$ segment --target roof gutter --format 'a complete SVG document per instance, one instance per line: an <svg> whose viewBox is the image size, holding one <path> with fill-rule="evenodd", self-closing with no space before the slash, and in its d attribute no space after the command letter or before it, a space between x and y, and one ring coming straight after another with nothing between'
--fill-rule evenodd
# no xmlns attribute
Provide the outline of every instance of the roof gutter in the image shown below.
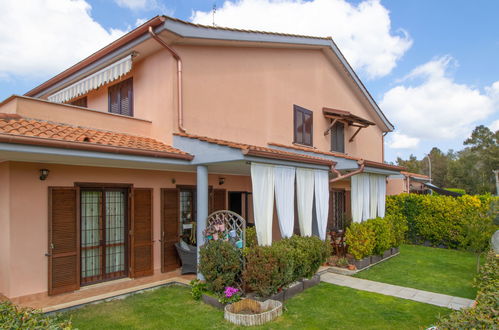
<svg viewBox="0 0 499 330"><path fill-rule="evenodd" d="M7 143L29 145L51 147L66 149L71 149L119 154L133 155L157 158L167 158L184 160L189 161L195 157L189 154L180 154L169 152L165 152L139 149L127 148L94 144L90 143L80 142L65 141L49 139L29 137L13 135L0 135L0 143Z"/></svg>
<svg viewBox="0 0 499 330"><path fill-rule="evenodd" d="M170 52L175 59L177 63L177 97L178 101L177 105L178 125L178 129L185 134L186 130L183 126L183 107L182 98L183 100L182 93L182 61L180 55L157 35L153 30L153 26L149 26L148 32L152 37L155 40L162 46Z"/></svg>
<svg viewBox="0 0 499 330"><path fill-rule="evenodd" d="M345 179L357 174L364 172L365 164L364 165L364 160L359 160L358 163L361 166L356 170L347 174L342 174L335 168L336 164L333 164L331 167L331 172L337 175L336 177L330 180L330 184L331 183Z"/></svg>

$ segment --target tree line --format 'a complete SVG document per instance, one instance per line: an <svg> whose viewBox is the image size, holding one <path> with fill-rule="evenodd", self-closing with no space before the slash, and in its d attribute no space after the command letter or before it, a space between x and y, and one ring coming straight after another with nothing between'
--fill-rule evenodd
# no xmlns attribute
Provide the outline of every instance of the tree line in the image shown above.
<svg viewBox="0 0 499 330"><path fill-rule="evenodd" d="M443 188L457 188L465 190L469 194L473 194L496 193L495 178L493 170L499 170L499 131L492 132L488 127L481 125L475 128L470 137L464 141L464 149L460 151L449 150L445 153L436 147L432 148L428 155L431 161L431 169L432 183ZM429 165L426 157L419 159L415 156L411 154L408 159L397 158L397 165L406 167L409 172L411 172L429 175Z"/></svg>

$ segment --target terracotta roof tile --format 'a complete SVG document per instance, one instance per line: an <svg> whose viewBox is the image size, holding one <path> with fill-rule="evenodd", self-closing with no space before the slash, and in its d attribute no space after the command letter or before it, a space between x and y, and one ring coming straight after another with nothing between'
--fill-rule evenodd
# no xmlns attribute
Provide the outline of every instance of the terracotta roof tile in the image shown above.
<svg viewBox="0 0 499 330"><path fill-rule="evenodd" d="M245 154L265 158L270 158L300 162L324 165L332 165L336 162L319 157L316 157L294 153L292 152L284 151L272 148L258 146L235 142L218 139L209 137L183 133L174 133L174 135L185 137L223 146L239 149Z"/></svg>
<svg viewBox="0 0 499 330"><path fill-rule="evenodd" d="M53 142L68 142L67 148L84 149L104 147L118 148L114 150L107 149L108 152L116 152L137 154L138 152L147 153L155 153L155 157L171 158L192 159L193 157L187 153L157 140L150 138L131 135L122 133L99 130L40 120L23 118L19 116L5 116L9 114L0 114L0 136L2 140L14 143L16 137L23 137L27 139L17 143L36 144L40 144L42 139L44 146Z"/></svg>
<svg viewBox="0 0 499 330"><path fill-rule="evenodd" d="M286 148L304 151L325 155L341 158L359 161L364 159L357 157L355 157L341 153L325 151L322 151L314 148L297 146L286 145L272 142L269 145ZM405 167L398 166L369 160L364 160L365 165L371 167L400 171L405 169Z"/></svg>
<svg viewBox="0 0 499 330"><path fill-rule="evenodd" d="M406 176L412 177L416 177L420 178L429 179L429 176L417 173L409 172L405 171L401 171L401 175L402 174Z"/></svg>

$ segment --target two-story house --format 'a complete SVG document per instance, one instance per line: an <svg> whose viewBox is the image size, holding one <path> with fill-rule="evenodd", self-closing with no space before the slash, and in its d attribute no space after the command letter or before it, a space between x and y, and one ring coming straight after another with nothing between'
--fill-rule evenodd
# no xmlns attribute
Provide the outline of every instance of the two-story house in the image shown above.
<svg viewBox="0 0 499 330"><path fill-rule="evenodd" d="M260 244L266 244L294 233L324 237L326 230L342 227L346 218L358 221L384 214L386 176L400 173L401 168L383 163L383 137L393 128L331 38L324 38L203 26L159 15L22 96L13 95L0 103L0 292L14 301L37 306L36 301L59 293L79 291L101 282L126 278L136 279L176 272L179 266L174 244L181 239L200 246L206 217L214 210L228 209L240 214L251 224L255 224Z"/></svg>

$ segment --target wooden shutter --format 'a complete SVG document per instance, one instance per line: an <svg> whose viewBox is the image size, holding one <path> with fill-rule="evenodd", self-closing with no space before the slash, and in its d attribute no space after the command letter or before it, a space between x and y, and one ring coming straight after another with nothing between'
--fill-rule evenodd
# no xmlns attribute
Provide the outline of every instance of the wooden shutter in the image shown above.
<svg viewBox="0 0 499 330"><path fill-rule="evenodd" d="M76 290L80 288L80 246L78 188L68 187L49 187L48 200L49 204L48 251L48 277L49 281L48 286L48 291L49 295L53 295Z"/></svg>
<svg viewBox="0 0 499 330"><path fill-rule="evenodd" d="M177 252L176 251L175 245L179 240L179 209L180 205L179 200L179 190L175 188L163 188L161 192L161 264L162 272L168 272L177 269L180 265Z"/></svg>
<svg viewBox="0 0 499 330"><path fill-rule="evenodd" d="M115 85L108 88L108 101L109 105L108 106L108 110L110 113L114 113L119 114L120 112L119 94L119 90L118 85Z"/></svg>
<svg viewBox="0 0 499 330"><path fill-rule="evenodd" d="M132 211L131 234L131 276L135 278L154 274L153 273L153 204L152 200L153 196L153 190L150 188L134 188L132 195Z"/></svg>
<svg viewBox="0 0 499 330"><path fill-rule="evenodd" d="M120 112L122 115L133 116L133 83L132 78L131 78L124 81L120 84Z"/></svg>
<svg viewBox="0 0 499 330"><path fill-rule="evenodd" d="M226 210L227 209L226 198L226 190L224 189L214 189L213 192L213 208L211 212L222 210Z"/></svg>
<svg viewBox="0 0 499 330"><path fill-rule="evenodd" d="M312 136L313 132L313 120L312 113L310 112L308 113L304 113L304 123L303 144L312 146L313 144L313 140Z"/></svg>

